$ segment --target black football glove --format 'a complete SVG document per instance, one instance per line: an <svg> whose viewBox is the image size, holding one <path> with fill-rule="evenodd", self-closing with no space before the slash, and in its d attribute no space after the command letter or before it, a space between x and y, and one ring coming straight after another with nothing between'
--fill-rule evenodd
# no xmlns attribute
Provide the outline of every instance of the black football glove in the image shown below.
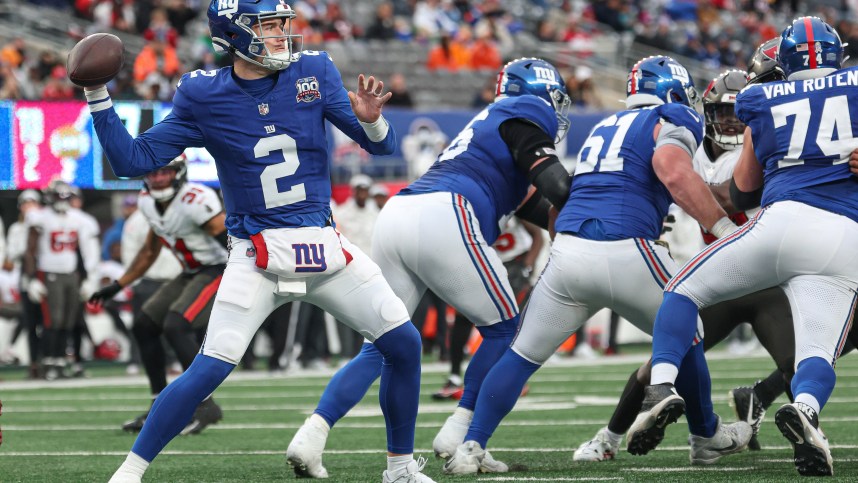
<svg viewBox="0 0 858 483"><path fill-rule="evenodd" d="M111 284L95 292L89 299L89 303L96 305L102 305L105 301L110 300L120 292L123 288L117 281L113 281Z"/></svg>

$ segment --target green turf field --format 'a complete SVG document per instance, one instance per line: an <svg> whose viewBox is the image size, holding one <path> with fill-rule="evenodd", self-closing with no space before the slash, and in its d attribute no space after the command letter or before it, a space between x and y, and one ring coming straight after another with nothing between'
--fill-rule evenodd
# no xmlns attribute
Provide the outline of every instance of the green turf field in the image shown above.
<svg viewBox="0 0 858 483"><path fill-rule="evenodd" d="M799 480L792 463L792 451L773 423L773 412L785 399L776 402L761 429L763 451L727 457L712 467L690 468L684 421L670 427L661 448L647 456L634 457L623 451L613 463L576 464L571 461L572 450L606 423L628 374L637 365L633 360L613 358L587 363L568 362L543 368L532 378L530 395L522 399L489 443L494 457L521 469L504 475L480 476L480 481L784 481ZM147 392L143 378L93 377L89 379L28 387L24 382L0 382L0 399L3 403L3 444L0 448L0 482L105 482L130 448L134 437L119 430L119 424L147 408ZM214 393L226 413L223 421L200 435L176 438L150 468L143 481L176 482L254 482L279 481L295 478L284 462L283 452L295 431L313 408L329 377L316 374L277 376L238 372ZM333 481L378 482L384 467L385 432L374 386L367 398L332 430L324 460ZM838 386L822 415L822 426L831 441L836 481L858 481L858 413L858 357L850 356L838 364ZM441 462L432 457L431 440L455 404L432 401L429 396L444 380L440 365L432 365L424 371L415 453L431 458L424 472L440 481L469 481L474 477L448 477L441 474ZM728 389L764 376L774 367L766 358L734 358L723 354L710 362L716 411L730 421L734 417L725 399Z"/></svg>

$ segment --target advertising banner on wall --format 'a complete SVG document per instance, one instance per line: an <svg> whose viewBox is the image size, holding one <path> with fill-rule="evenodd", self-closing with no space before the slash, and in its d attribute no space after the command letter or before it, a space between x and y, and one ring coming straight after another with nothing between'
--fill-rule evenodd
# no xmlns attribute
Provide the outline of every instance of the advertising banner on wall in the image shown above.
<svg viewBox="0 0 858 483"><path fill-rule="evenodd" d="M142 186L141 180L120 178L114 174L95 135L87 105L82 102L55 102L19 101L15 102L0 102L0 162L0 189L44 188L53 178L60 178L82 188L136 190ZM471 110L417 111L391 108L385 111L385 116L395 130L398 142L395 152L389 156L372 156L333 126L328 127L329 149L332 181L336 184L346 182L353 174L364 173L378 179L397 180L412 180L427 170L440 153L477 112ZM172 106L168 103L149 103L118 101L113 104L117 114L133 138L145 131L168 115ZM559 153L565 153L568 169L591 129L607 113L577 113L570 116L574 128L557 147ZM188 159L188 179L219 188L216 168L213 157L204 148L189 148L186 152Z"/></svg>
<svg viewBox="0 0 858 483"><path fill-rule="evenodd" d="M56 177L77 185L86 186L92 185L94 134L89 111L85 103L77 102L51 102L20 101L15 103L12 114L13 151L14 167L13 172L14 184L18 189L41 188Z"/></svg>

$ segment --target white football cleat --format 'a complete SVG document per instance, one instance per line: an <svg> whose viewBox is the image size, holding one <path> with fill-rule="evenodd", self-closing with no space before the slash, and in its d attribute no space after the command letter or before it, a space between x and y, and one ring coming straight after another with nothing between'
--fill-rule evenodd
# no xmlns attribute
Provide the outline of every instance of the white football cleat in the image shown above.
<svg viewBox="0 0 858 483"><path fill-rule="evenodd" d="M500 461L494 459L491 455L489 451L485 451L485 453L481 461L479 471L482 473L505 473L509 471L508 465Z"/></svg>
<svg viewBox="0 0 858 483"><path fill-rule="evenodd" d="M806 404L799 402L784 405L775 413L775 423L782 433L790 442L794 449L794 461L797 471L803 476L833 476L833 459L831 455L827 438L819 427L818 416L815 410Z"/></svg>
<svg viewBox="0 0 858 483"><path fill-rule="evenodd" d="M388 471L384 471L383 476L382 483L435 483L435 481L421 473L426 464L426 458L420 457L416 460L412 460L403 468L394 472Z"/></svg>
<svg viewBox="0 0 858 483"><path fill-rule="evenodd" d="M436 457L448 459L455 454L458 446L463 443L471 422L470 418L465 418L458 412L448 417L441 429L440 429L433 442L433 447Z"/></svg>
<svg viewBox="0 0 858 483"><path fill-rule="evenodd" d="M753 435L753 429L746 421L739 421L725 426L719 417L715 434L710 438L693 435L689 435L690 453L690 461L692 465L710 465L718 461L721 457L743 451Z"/></svg>
<svg viewBox="0 0 858 483"><path fill-rule="evenodd" d="M469 474L475 474L479 472L483 460L485 456L486 452L476 441L468 441L458 446L454 455L443 465L443 472L446 474L458 475Z"/></svg>
<svg viewBox="0 0 858 483"><path fill-rule="evenodd" d="M599 430L593 439L580 445L573 455L573 461L586 462L597 462L611 460L615 458L619 448L619 442L614 445L607 433L607 427Z"/></svg>
<svg viewBox="0 0 858 483"><path fill-rule="evenodd" d="M133 473L125 471L120 468L120 470L117 470L112 476L108 483L141 483L142 481L141 477Z"/></svg>
<svg viewBox="0 0 858 483"><path fill-rule="evenodd" d="M290 443L286 452L287 463L291 466L298 477L315 478L328 478L328 472L322 464L322 456L326 443L329 428L325 423L311 416L307 418Z"/></svg>

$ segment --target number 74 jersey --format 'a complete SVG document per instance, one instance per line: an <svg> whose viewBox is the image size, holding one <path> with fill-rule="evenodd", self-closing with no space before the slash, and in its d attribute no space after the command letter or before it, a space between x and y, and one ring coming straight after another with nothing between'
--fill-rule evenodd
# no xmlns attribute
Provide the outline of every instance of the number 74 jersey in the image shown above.
<svg viewBox="0 0 858 483"><path fill-rule="evenodd" d="M166 247L171 250L186 271L193 271L207 265L225 264L228 256L227 250L213 237L206 232L203 227L208 221L224 211L217 193L209 187L195 183L184 183L162 214L158 209L155 200L144 191L139 195L138 208L146 219L154 233Z"/></svg>
<svg viewBox="0 0 858 483"><path fill-rule="evenodd" d="M858 146L855 136L858 131L858 68L854 67L839 70L827 76L813 79L767 83L746 87L737 97L736 116L751 128L755 154L764 171L763 206L779 201L793 200L858 220L858 181L850 172L848 162L852 150Z"/></svg>

